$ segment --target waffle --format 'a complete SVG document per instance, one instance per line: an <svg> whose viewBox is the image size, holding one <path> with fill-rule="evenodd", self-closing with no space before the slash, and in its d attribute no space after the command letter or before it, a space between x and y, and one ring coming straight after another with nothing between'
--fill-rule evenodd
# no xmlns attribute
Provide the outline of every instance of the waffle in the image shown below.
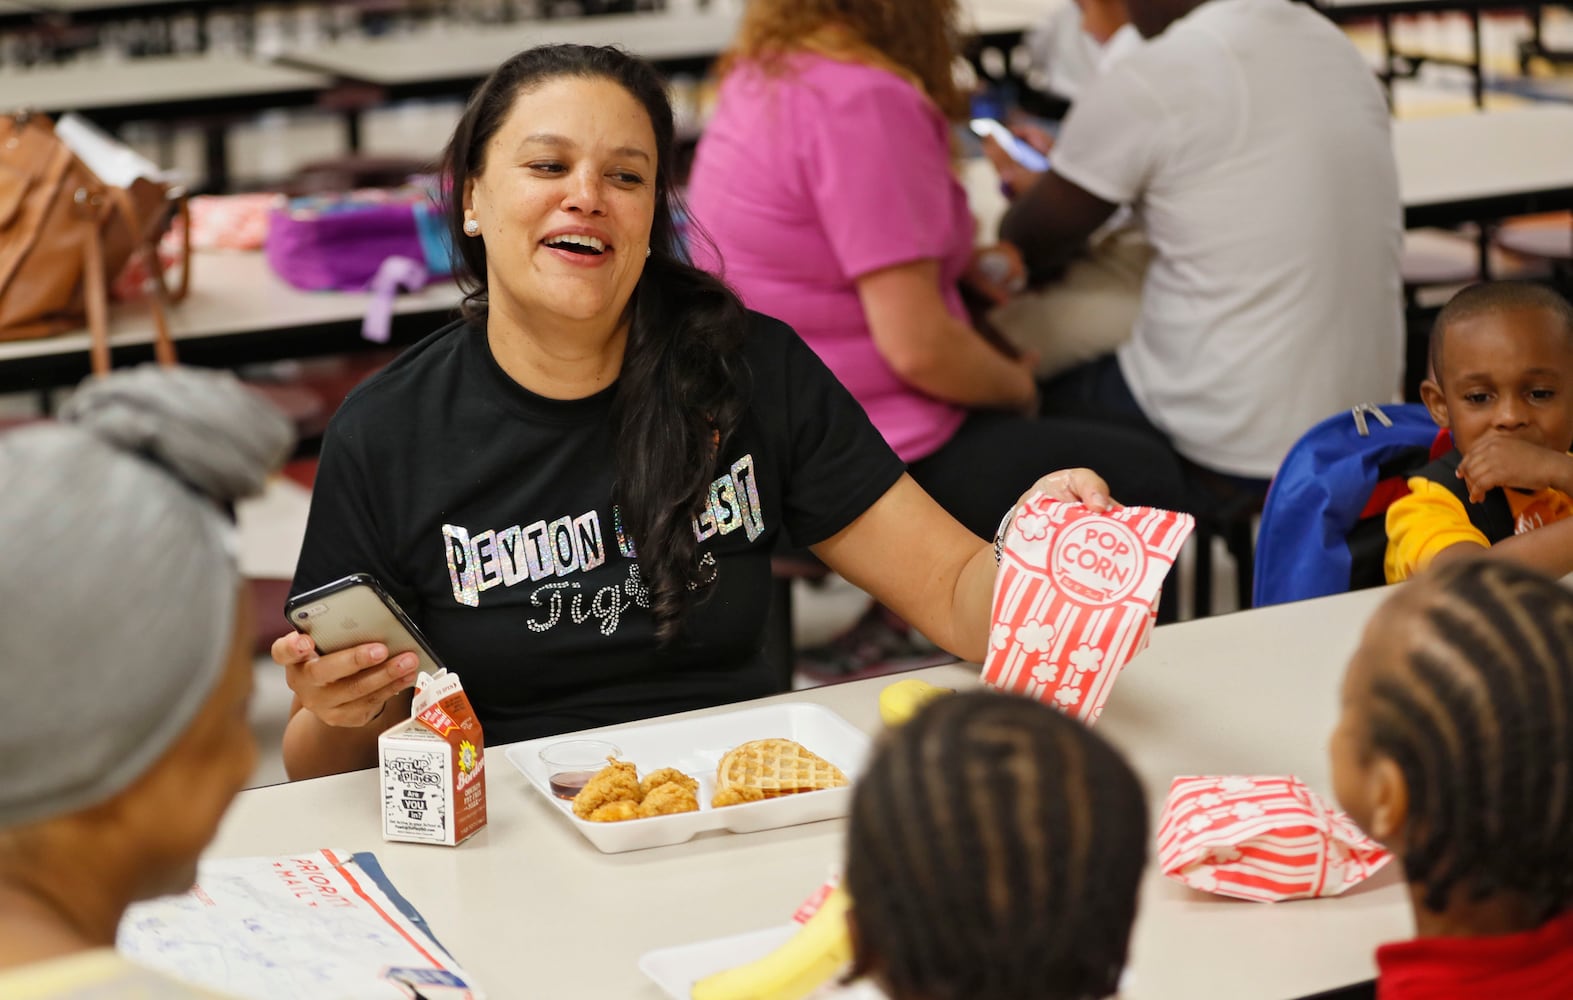
<svg viewBox="0 0 1573 1000"><path fill-rule="evenodd" d="M848 780L843 772L834 765L792 740L772 738L750 741L731 750L722 757L717 770L716 795L729 791L751 799L750 790L756 791L767 799L795 793L819 790L848 785Z"/></svg>

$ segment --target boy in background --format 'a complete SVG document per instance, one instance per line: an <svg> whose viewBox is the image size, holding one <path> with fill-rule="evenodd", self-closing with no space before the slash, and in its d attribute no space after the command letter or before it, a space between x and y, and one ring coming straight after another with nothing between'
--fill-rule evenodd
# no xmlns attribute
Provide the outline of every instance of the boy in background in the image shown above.
<svg viewBox="0 0 1573 1000"><path fill-rule="evenodd" d="M1431 375L1421 386L1422 396L1437 425L1451 432L1455 449L1409 479L1410 494L1394 502L1387 511L1386 581L1400 582L1433 564L1485 552L1558 576L1573 572L1573 522L1561 524L1573 511L1573 457L1567 454L1573 443L1573 307L1553 290L1529 283L1499 282L1474 285L1460 292L1441 310L1430 340Z"/></svg>

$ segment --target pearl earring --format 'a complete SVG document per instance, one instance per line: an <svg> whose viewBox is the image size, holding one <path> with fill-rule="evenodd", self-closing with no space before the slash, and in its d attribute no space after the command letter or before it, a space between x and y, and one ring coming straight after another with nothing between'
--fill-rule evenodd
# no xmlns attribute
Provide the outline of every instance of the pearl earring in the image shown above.
<svg viewBox="0 0 1573 1000"><path fill-rule="evenodd" d="M652 253L652 248L647 246L646 253L646 257L649 258Z"/></svg>
<svg viewBox="0 0 1573 1000"><path fill-rule="evenodd" d="M475 219L471 219L464 222L463 229L466 235L473 237L478 235L480 231L480 224Z"/></svg>

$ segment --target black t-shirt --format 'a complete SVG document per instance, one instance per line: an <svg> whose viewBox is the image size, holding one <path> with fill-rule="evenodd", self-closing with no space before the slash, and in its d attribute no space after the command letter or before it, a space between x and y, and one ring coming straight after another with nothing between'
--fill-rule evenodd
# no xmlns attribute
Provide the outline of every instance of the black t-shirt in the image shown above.
<svg viewBox="0 0 1573 1000"><path fill-rule="evenodd" d="M777 684L760 657L770 587L769 557L781 529L794 545L814 545L844 528L893 485L904 469L855 400L791 329L752 312L742 351L750 374L748 405L739 431L719 457L707 508L694 518L702 579L713 579L689 612L681 636L665 647L655 645L648 597L610 497L615 470L609 416L618 385L584 399L549 400L520 387L495 363L482 328L457 322L420 342L349 396L325 435L304 544L293 587L296 594L354 573L374 575L414 619L447 667L460 675L490 743L509 742L772 694Z"/></svg>

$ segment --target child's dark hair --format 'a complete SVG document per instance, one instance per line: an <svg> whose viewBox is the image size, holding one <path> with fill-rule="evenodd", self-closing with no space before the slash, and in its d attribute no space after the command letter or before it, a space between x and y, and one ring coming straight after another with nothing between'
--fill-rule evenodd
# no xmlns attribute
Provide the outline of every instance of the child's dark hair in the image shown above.
<svg viewBox="0 0 1573 1000"><path fill-rule="evenodd" d="M1107 743L1082 725L1045 705L1013 695L972 691L934 700L879 748L854 792L845 875L859 947L853 975L881 974L894 996L946 1000L1088 1000L1115 993L1125 961L1147 842L1147 808L1142 788L1129 766Z"/></svg>
<svg viewBox="0 0 1573 1000"><path fill-rule="evenodd" d="M1399 765L1410 800L1403 862L1410 882L1424 887L1423 905L1440 913L1457 889L1477 900L1504 891L1531 899L1543 921L1561 913L1573 902L1573 593L1527 569L1495 560L1472 560L1441 568L1415 599L1422 602L1406 636L1407 660L1379 666L1367 714L1371 749Z"/></svg>
<svg viewBox="0 0 1573 1000"><path fill-rule="evenodd" d="M1471 285L1456 293L1441 310L1432 327L1428 343L1428 360L1433 380L1441 380L1441 358L1446 330L1456 323L1485 314L1516 309L1545 309L1559 318L1573 346L1573 306L1560 294L1548 286L1526 281L1492 281Z"/></svg>

